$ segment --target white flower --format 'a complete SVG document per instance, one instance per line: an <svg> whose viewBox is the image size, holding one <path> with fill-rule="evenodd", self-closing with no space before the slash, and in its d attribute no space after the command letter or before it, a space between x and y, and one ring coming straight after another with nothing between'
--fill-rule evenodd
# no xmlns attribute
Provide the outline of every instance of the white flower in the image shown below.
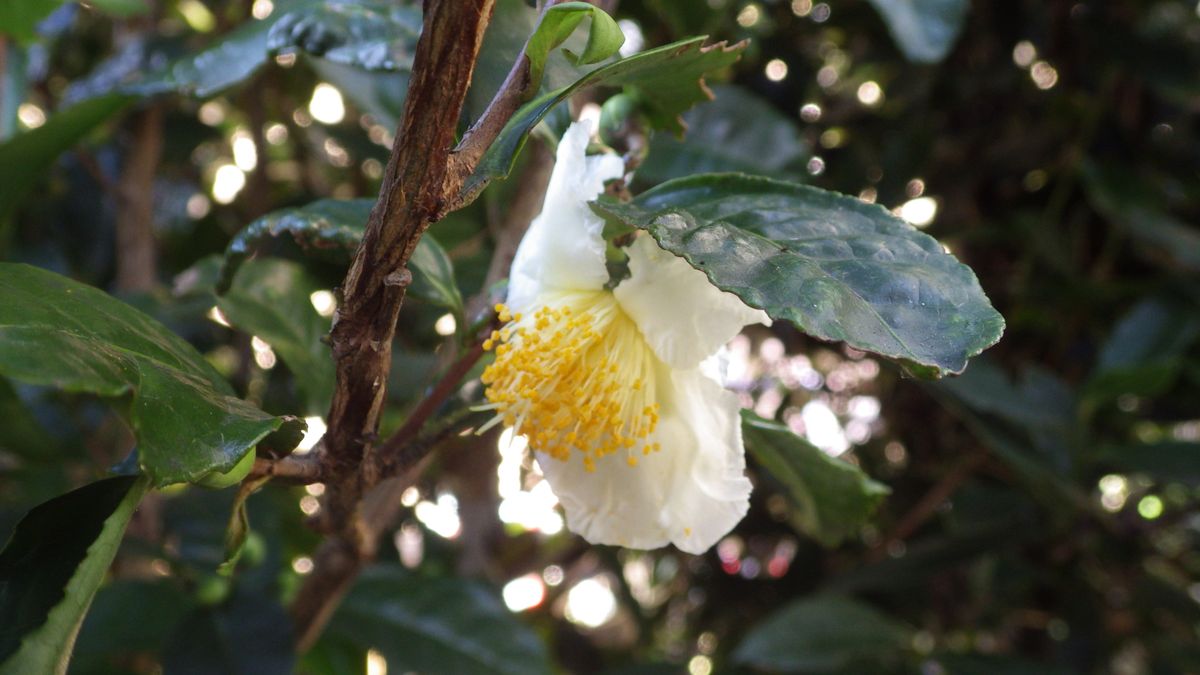
<svg viewBox="0 0 1200 675"><path fill-rule="evenodd" d="M543 208L520 245L512 268L507 306L501 306L501 320L510 322L484 345L497 353L483 377L488 398L501 421L527 437L549 482L564 507L569 528L592 542L645 549L673 543L685 552L702 553L736 525L746 513L751 485L746 476L737 397L701 370L701 365L747 324L770 321L764 313L717 289L700 273L643 234L627 249L631 276L609 291L602 220L586 206L602 192L604 181L621 176L624 162L614 155L585 156L592 128L583 122L573 124L561 140Z"/></svg>

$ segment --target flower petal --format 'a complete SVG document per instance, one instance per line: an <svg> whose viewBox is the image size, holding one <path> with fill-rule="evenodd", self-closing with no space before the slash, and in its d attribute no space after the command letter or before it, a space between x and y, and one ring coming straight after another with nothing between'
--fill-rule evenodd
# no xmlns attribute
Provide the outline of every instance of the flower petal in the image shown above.
<svg viewBox="0 0 1200 675"><path fill-rule="evenodd" d="M555 166L550 179L541 214L535 218L517 250L510 276L508 302L513 311L522 312L530 309L534 298L544 288L550 290L594 290L604 287L609 277L605 261L605 244L602 238L603 220L586 205L603 191L605 181L622 176L624 169L623 159L613 154L586 156L586 150L596 122L582 120L572 124L559 143Z"/></svg>
<svg viewBox="0 0 1200 675"><path fill-rule="evenodd" d="M676 368L693 368L740 332L745 325L755 323L770 325L771 321L764 311L748 307L736 296L716 288L703 273L695 269L682 259L660 248L650 236L642 235L628 248L630 277L617 286L615 294L624 311L633 319L659 358Z"/></svg>
<svg viewBox="0 0 1200 675"><path fill-rule="evenodd" d="M539 455L540 466L566 511L568 527L591 542L641 549L657 548L671 542L686 553L703 554L742 519L748 508L751 485L746 476L737 397L695 369L675 370L660 363L656 380L663 412L656 436L662 450L639 458L638 466L630 467L620 455L609 455L596 463L596 471L589 473L576 458L563 462Z"/></svg>

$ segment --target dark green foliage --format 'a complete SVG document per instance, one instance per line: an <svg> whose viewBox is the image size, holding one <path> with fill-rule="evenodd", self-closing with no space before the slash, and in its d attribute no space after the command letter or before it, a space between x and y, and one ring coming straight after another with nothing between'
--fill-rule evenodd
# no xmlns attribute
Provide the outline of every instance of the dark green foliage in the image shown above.
<svg viewBox="0 0 1200 675"><path fill-rule="evenodd" d="M733 655L736 662L774 671L805 673L824 673L856 664L860 667L894 657L910 647L912 630L866 605L840 596L817 596L796 601L761 622L743 640Z"/></svg>
<svg viewBox="0 0 1200 675"><path fill-rule="evenodd" d="M0 373L17 380L77 392L88 392L107 397L130 397L126 412L138 439L138 466L158 485L194 480L212 472L228 471L256 443L281 426L299 424L298 420L272 416L232 395L232 389L198 352L155 320L93 288L27 265L0 264L0 290L7 300L0 312Z"/></svg>
<svg viewBox="0 0 1200 675"><path fill-rule="evenodd" d="M117 477L90 484L40 505L30 511L17 526L0 555L0 673L11 675L65 669L77 631L115 553L134 509L146 490L147 481L134 477Z"/></svg>
<svg viewBox="0 0 1200 675"><path fill-rule="evenodd" d="M508 675L553 673L543 645L536 635L512 617L493 591L475 582L445 578L439 579L422 578L393 565L381 565L365 571L330 623L328 639L333 642L375 649L385 656L390 667L438 675L502 673Z"/></svg>
<svg viewBox="0 0 1200 675"><path fill-rule="evenodd" d="M334 377L325 317L311 302L336 292L364 232L408 89L422 3L375 0L275 0L270 13L249 0L0 1L0 389L0 538L15 533L0 556L0 674L63 671L85 675L196 672L364 675L370 649L395 672L742 673L982 674L1200 673L1197 512L1200 476L1200 138L1200 17L1192 0L983 3L960 0L622 2L609 19L589 4L563 3L530 46L542 83L488 152L463 195L479 201L433 225L408 266L414 277L399 318L380 436L390 436L460 357L505 291L488 266L539 163L573 115L602 105L602 142L626 155L633 172L598 208L612 216L613 254L636 227L778 319L734 341L721 365L747 410L742 427L754 492L746 519L707 555L614 550L507 521L539 477L528 460L507 486L501 522L495 433L472 434L461 414L481 402L478 364L431 414L431 427L450 430L403 498L394 526L375 542L378 564L357 581L315 648L296 656L287 609L324 537L304 524L324 488L273 480L250 496L180 484L143 495L147 483L211 479L253 451L259 459L290 453L304 429L289 418L326 414ZM525 0L497 0L458 131L477 121L540 21ZM596 630L579 624L573 590L611 590L615 614ZM157 260L136 262L125 242L145 195ZM308 104L321 81L341 90L346 114L317 120ZM537 606L512 614L500 591L516 578L546 593ZM217 167L237 164L246 184L229 204L212 196ZM917 231L899 220L916 197L937 208ZM163 140L150 177L135 180L149 140ZM150 283L129 284L124 271L148 264ZM231 512L239 560L225 566ZM963 371L933 383L908 376Z"/></svg>

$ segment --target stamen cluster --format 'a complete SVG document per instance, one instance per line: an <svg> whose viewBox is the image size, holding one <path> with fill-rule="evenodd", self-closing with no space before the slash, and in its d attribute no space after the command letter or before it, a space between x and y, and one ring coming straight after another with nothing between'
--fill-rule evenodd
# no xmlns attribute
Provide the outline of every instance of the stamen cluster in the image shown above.
<svg viewBox="0 0 1200 675"><path fill-rule="evenodd" d="M610 292L600 291L573 295L538 308L531 316L513 315L505 305L495 306L504 326L484 342L484 350L495 350L496 360L482 373L486 396L501 422L527 437L530 447L561 461L569 459L573 450L581 454L586 469L594 472L596 460L622 450L630 467L638 465L637 453L648 454L660 448L652 437L659 420L659 404L655 402L654 377L655 358L632 320L623 313Z"/></svg>

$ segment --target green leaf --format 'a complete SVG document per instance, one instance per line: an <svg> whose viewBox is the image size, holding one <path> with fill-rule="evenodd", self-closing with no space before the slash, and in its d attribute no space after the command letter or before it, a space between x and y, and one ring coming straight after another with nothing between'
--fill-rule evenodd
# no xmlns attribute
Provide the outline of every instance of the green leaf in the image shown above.
<svg viewBox="0 0 1200 675"><path fill-rule="evenodd" d="M1068 507L1078 502L1077 494L1066 478L1071 468L1072 449L1076 434L1076 395L1066 384L1047 371L1029 367L1018 382L1011 382L1007 374L985 359L974 362L963 376L929 384L929 388L953 414L960 418L970 431L1012 469L1031 494L1059 515L1070 514Z"/></svg>
<svg viewBox="0 0 1200 675"><path fill-rule="evenodd" d="M94 594L103 580L134 510L147 488L148 480L136 477L117 477L96 482L55 498L34 508L20 522L0 556L0 675L23 675L33 673L65 672L75 638Z"/></svg>
<svg viewBox="0 0 1200 675"><path fill-rule="evenodd" d="M551 52L567 40L584 18L591 17L591 23L586 48L576 61L580 64L593 64L608 58L617 52L624 42L624 35L614 20L602 9L584 2L566 2L551 7L544 12L536 29L529 39L525 51L530 61L530 91L537 91L541 83L547 60Z"/></svg>
<svg viewBox="0 0 1200 675"><path fill-rule="evenodd" d="M685 130L681 114L696 104L710 99L711 95L704 83L704 77L733 63L739 58L744 44L729 46L722 42L707 47L703 45L705 38L697 37L645 51L592 71L567 87L541 95L523 106L516 112L484 155L475 171L465 182L461 192L469 201L493 180L508 177L530 132L558 105L580 89L595 85L622 87L640 100L652 127L680 134Z"/></svg>
<svg viewBox="0 0 1200 675"><path fill-rule="evenodd" d="M244 261L272 240L286 234L311 255L335 262L349 262L363 236L374 200L368 199L338 200L325 198L300 207L278 210L260 218L235 235L228 246L217 291L223 294ZM410 293L423 300L461 313L462 298L454 282L453 269L448 257L436 240L427 232L421 238L409 264L413 277Z"/></svg>
<svg viewBox="0 0 1200 675"><path fill-rule="evenodd" d="M627 225L647 229L663 248L685 259L721 289L735 294L750 306L763 309L774 319L791 321L802 330L821 339L845 341L849 346L918 365L934 376L962 372L968 360L999 340L1005 323L984 294L973 272L945 251L938 242L877 206L855 198L806 186L735 174L708 174L666 182L623 204L604 198L592 205L596 212Z"/></svg>
<svg viewBox="0 0 1200 675"><path fill-rule="evenodd" d="M0 185L4 186L0 193L0 224L7 220L61 153L77 144L94 129L126 106L133 99L120 95L108 95L85 101L50 117L43 126L17 135L0 145ZM10 0L4 0L4 4L12 4ZM17 5L24 0L16 0Z"/></svg>
<svg viewBox="0 0 1200 675"><path fill-rule="evenodd" d="M493 592L477 583L458 579L421 577L392 565L379 565L366 570L335 614L326 632L331 639L378 650L397 672L415 671L435 675L503 674L526 675L552 672L544 647L535 634L516 619Z"/></svg>
<svg viewBox="0 0 1200 675"><path fill-rule="evenodd" d="M1112 399L1125 394L1148 396L1159 394L1169 389L1179 376L1184 355L1200 336L1200 318L1194 306L1161 298L1149 298L1142 301L1118 322L1109 338L1101 349L1097 366L1086 385L1085 394L1093 403Z"/></svg>
<svg viewBox="0 0 1200 675"><path fill-rule="evenodd" d="M341 64L372 70L408 70L411 66L412 51L421 26L421 15L418 9L381 0L331 1L300 0L280 7L267 19L245 23L205 49L177 60L126 89L132 93L148 95L172 91L206 98L248 78L276 53L295 49Z"/></svg>
<svg viewBox="0 0 1200 675"><path fill-rule="evenodd" d="M218 306L234 326L267 342L291 370L295 383L304 395L307 413L320 414L327 410L332 397L335 379L334 365L329 348L323 341L330 328L330 319L317 313L310 299L311 294L324 288L300 265L294 262L267 259L251 261L241 266L229 291L218 297Z"/></svg>
<svg viewBox="0 0 1200 675"><path fill-rule="evenodd" d="M408 290L414 296L434 305L452 310L461 319L464 311L463 299L455 280L453 265L444 249L432 238L427 234L422 237L409 262L409 266L413 271L413 281Z"/></svg>
<svg viewBox="0 0 1200 675"><path fill-rule="evenodd" d="M875 662L900 656L910 646L912 633L909 627L890 618L867 605L848 598L832 595L821 595L801 599L786 606L753 627L734 652L732 658L737 663L775 671L798 672L824 672L864 662Z"/></svg>
<svg viewBox="0 0 1200 675"><path fill-rule="evenodd" d="M270 29L275 20L247 22L224 35L215 43L204 49L177 59L167 64L162 68L123 88L128 93L146 96L172 92L204 98L228 88L251 76L265 63L269 56L268 44Z"/></svg>
<svg viewBox="0 0 1200 675"><path fill-rule="evenodd" d="M736 172L798 179L804 176L803 163L810 152L793 120L780 113L774 105L741 87L726 85L713 87L715 98L711 103L702 103L684 115L688 132L682 140L660 134L653 138L649 155L638 170L637 179L655 183L705 172Z"/></svg>
<svg viewBox="0 0 1200 675"><path fill-rule="evenodd" d="M6 300L0 307L0 373L29 383L109 397L131 397L127 416L138 442L138 465L157 485L196 480L209 473L229 471L260 439L282 426L302 425L300 420L272 416L233 396L232 389L195 349L153 319L98 290L44 270L24 265L0 263L0 292Z"/></svg>
<svg viewBox="0 0 1200 675"><path fill-rule="evenodd" d="M39 23L62 4L62 0L1 0L0 5L0 36L10 36L20 43L27 43L36 37L36 28Z"/></svg>
<svg viewBox="0 0 1200 675"><path fill-rule="evenodd" d="M800 511L794 515L793 521L801 531L828 546L833 546L858 534L890 489L886 486L873 480L855 466L830 456L793 433L786 427L762 419L746 411L742 411L743 431L747 449L757 462L786 487L791 500Z"/></svg>
<svg viewBox="0 0 1200 675"><path fill-rule="evenodd" d="M525 46L541 21L541 13L538 8L529 5L523 0L496 0L492 18L487 27L463 110L464 119L475 120L482 115L507 77L514 63L524 52ZM572 63L567 55L571 51L582 52L586 47L587 36L579 33L572 35L559 49L551 52L547 59L541 85L542 90L555 89L570 85L587 72L583 68Z"/></svg>
<svg viewBox="0 0 1200 675"><path fill-rule="evenodd" d="M296 3L295 7L284 6L271 26L267 47L271 54L293 48L335 63L369 70L410 71L416 42L422 28L422 12L418 7L384 0L323 0L318 2Z"/></svg>
<svg viewBox="0 0 1200 675"><path fill-rule="evenodd" d="M945 58L960 34L969 6L968 0L871 0L871 3L882 16L892 37L908 60L919 63L936 63Z"/></svg>

